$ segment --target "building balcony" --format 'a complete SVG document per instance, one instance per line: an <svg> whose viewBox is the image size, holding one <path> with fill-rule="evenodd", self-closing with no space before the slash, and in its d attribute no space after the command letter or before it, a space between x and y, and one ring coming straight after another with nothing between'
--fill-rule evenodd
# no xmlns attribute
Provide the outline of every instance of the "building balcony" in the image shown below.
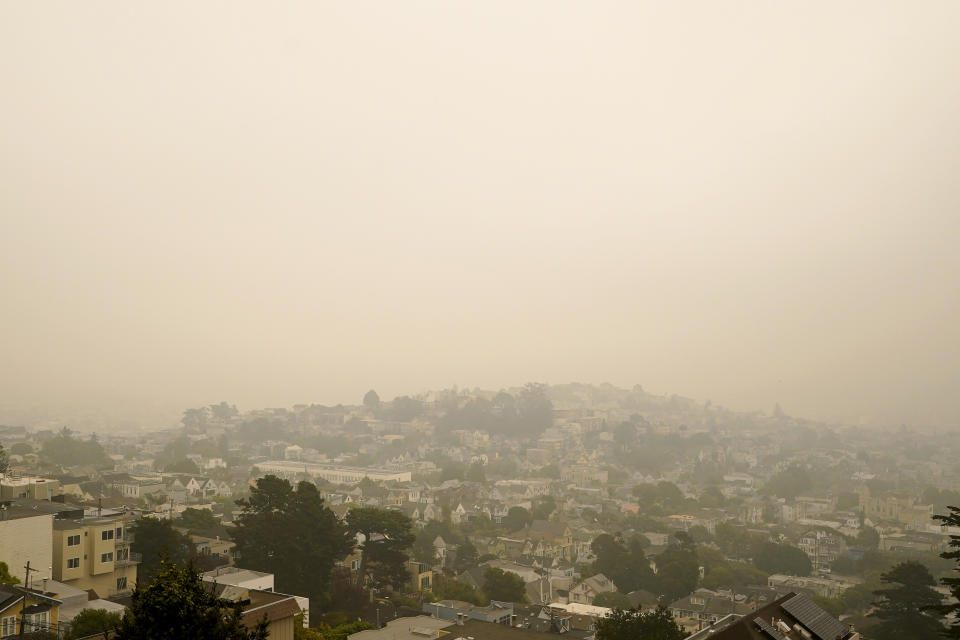
<svg viewBox="0 0 960 640"><path fill-rule="evenodd" d="M128 558L121 560L115 560L114 564L115 568L120 568L132 566L140 564L142 560L142 555L138 553L131 552Z"/></svg>

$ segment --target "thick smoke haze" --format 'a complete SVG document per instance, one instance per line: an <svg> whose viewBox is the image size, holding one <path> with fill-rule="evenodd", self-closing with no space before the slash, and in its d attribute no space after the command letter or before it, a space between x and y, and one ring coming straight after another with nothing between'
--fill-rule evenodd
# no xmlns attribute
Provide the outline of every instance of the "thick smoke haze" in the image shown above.
<svg viewBox="0 0 960 640"><path fill-rule="evenodd" d="M608 382L766 412L778 401L790 415L876 425L923 424L950 427L960 422L960 81L960 2L546 2L158 3L4 3L0 9L0 416L22 416L37 406L101 412L112 419L174 420L185 407L226 400L244 408L358 401L371 386L385 398L448 386L498 388L530 382Z"/></svg>

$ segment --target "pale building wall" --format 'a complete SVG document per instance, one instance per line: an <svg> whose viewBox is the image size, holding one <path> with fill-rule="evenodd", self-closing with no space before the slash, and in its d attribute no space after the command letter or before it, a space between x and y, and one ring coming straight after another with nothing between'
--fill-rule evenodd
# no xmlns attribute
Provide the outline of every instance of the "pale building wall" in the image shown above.
<svg viewBox="0 0 960 640"><path fill-rule="evenodd" d="M39 572L31 574L31 580L37 580L45 577L52 578L50 566L53 567L53 514L38 515L34 516L0 521L0 561L7 563L10 573L24 581L24 568L29 560L31 569L35 568Z"/></svg>

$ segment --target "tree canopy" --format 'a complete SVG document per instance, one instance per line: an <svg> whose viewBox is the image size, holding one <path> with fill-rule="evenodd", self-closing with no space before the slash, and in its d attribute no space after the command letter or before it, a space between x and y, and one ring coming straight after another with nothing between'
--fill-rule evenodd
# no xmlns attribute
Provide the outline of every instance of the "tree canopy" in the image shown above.
<svg viewBox="0 0 960 640"><path fill-rule="evenodd" d="M93 465L99 467L112 467L112 462L97 440L93 438L82 440L74 438L70 429L64 428L54 437L44 442L41 449L41 456L56 464L64 466L83 465Z"/></svg>
<svg viewBox="0 0 960 640"><path fill-rule="evenodd" d="M251 488L249 498L236 501L243 509L235 524L234 537L237 555L246 568L274 573L277 591L301 594L320 604L328 598L331 573L335 563L352 550L354 541L332 511L327 507L314 484L300 481L295 491L290 482L272 475L268 475L259 479L256 487Z"/></svg>
<svg viewBox="0 0 960 640"><path fill-rule="evenodd" d="M619 591L626 593L639 589L657 590L657 578L653 572L643 549L644 545L643 540L638 536L634 536L625 545L609 534L601 534L592 541L591 548L596 557L592 567L595 572L602 573L612 580Z"/></svg>
<svg viewBox="0 0 960 640"><path fill-rule="evenodd" d="M479 554L477 548L468 539L457 547L455 554L455 559L453 565L454 572L459 573L470 569L479 565Z"/></svg>
<svg viewBox="0 0 960 640"><path fill-rule="evenodd" d="M755 546L753 550L753 562L757 568L770 574L777 573L800 576L809 576L812 566L809 557L800 549L790 545L771 542L767 541Z"/></svg>
<svg viewBox="0 0 960 640"><path fill-rule="evenodd" d="M521 603L526 602L525 584L521 578L517 575L498 568L488 568L484 573L484 582L483 591L490 599L504 602Z"/></svg>
<svg viewBox="0 0 960 640"><path fill-rule="evenodd" d="M20 582L19 578L11 574L7 563L3 561L0 561L0 584L6 584L10 585L15 584L19 584Z"/></svg>
<svg viewBox="0 0 960 640"><path fill-rule="evenodd" d="M682 640L687 634L681 629L667 608L660 606L651 611L627 610L615 609L608 617L597 619L596 624L596 640Z"/></svg>
<svg viewBox="0 0 960 640"><path fill-rule="evenodd" d="M630 600L626 595L617 591L607 591L599 594L593 600L592 605L596 606L605 607L616 609L631 609L632 607Z"/></svg>
<svg viewBox="0 0 960 640"><path fill-rule="evenodd" d="M809 490L813 487L813 479L809 472L801 466L794 465L774 475L769 479L764 488L767 493L783 498L792 499L800 495Z"/></svg>
<svg viewBox="0 0 960 640"><path fill-rule="evenodd" d="M362 402L367 409L374 410L378 409L380 406L380 398L375 390L371 389L364 396Z"/></svg>
<svg viewBox="0 0 960 640"><path fill-rule="evenodd" d="M407 579L406 563L408 559L408 552L415 539L410 518L400 511L364 507L352 510L348 513L346 522L347 528L351 534L363 534L364 540L360 546L362 555L357 577L359 584L368 584L376 587L391 586L396 589L401 589Z"/></svg>
<svg viewBox="0 0 960 640"><path fill-rule="evenodd" d="M241 620L242 606L240 602L231 602L218 598L202 581L199 573L191 567L183 567L171 564L164 564L156 575L157 579L145 585L139 582L133 593L132 602L121 623L116 638L120 640L180 640L187 638L194 640L267 640L266 620L261 621L254 630L248 630Z"/></svg>
<svg viewBox="0 0 960 640"><path fill-rule="evenodd" d="M166 472L173 473L196 474L200 474L200 469L196 463L188 458L183 457L165 465L164 470Z"/></svg>
<svg viewBox="0 0 960 640"><path fill-rule="evenodd" d="M161 520L154 518L140 518L132 526L134 540L131 546L132 551L142 555L141 563L138 569L138 582L148 583L160 569L164 563L182 565L186 564L191 554L192 545L188 537L175 530L169 520Z"/></svg>
<svg viewBox="0 0 960 640"><path fill-rule="evenodd" d="M120 627L123 617L120 613L108 611L104 609L84 609L74 617L70 624L69 634L66 636L66 640L78 639L101 634L104 640L109 640L111 633L115 631Z"/></svg>
<svg viewBox="0 0 960 640"><path fill-rule="evenodd" d="M937 617L931 614L931 610L939 607L942 598L933 588L937 583L926 567L918 562L902 562L881 575L881 582L886 586L873 592L879 599L875 604L874 615L883 622L870 630L871 636L879 640L891 640L905 638L913 640L935 640L943 635L944 627Z"/></svg>
<svg viewBox="0 0 960 640"><path fill-rule="evenodd" d="M180 518L174 523L178 526L188 529L191 534L198 535L203 535L214 534L222 528L222 522L208 509L200 509L187 507L181 514Z"/></svg>
<svg viewBox="0 0 960 640"><path fill-rule="evenodd" d="M699 563L696 549L691 539L684 532L677 532L674 536L670 546L657 557L657 569L658 587L660 594L670 602L690 594L696 589L699 578Z"/></svg>
<svg viewBox="0 0 960 640"><path fill-rule="evenodd" d="M953 576L942 579L943 584L949 588L954 601L940 608L940 612L952 618L952 622L946 634L953 638L960 638L960 577ZM960 506L949 506L945 508L949 513L933 515L934 519L940 521L943 525L953 527L960 527ZM942 558L954 561L956 567L956 571L960 571L960 535L950 535L949 550L941 554Z"/></svg>
<svg viewBox="0 0 960 640"><path fill-rule="evenodd" d="M503 518L502 523L507 532L512 533L522 529L532 522L532 518L530 512L523 507L517 506L512 506L508 511L507 515Z"/></svg>

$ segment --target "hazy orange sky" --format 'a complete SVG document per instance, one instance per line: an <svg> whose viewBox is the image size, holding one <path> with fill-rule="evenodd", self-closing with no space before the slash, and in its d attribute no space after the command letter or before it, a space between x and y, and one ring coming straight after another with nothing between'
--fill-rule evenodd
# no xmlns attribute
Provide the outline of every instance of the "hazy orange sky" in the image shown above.
<svg viewBox="0 0 960 640"><path fill-rule="evenodd" d="M0 409L10 416L31 408L94 409L116 417L172 415L187 406L227 400L243 408L357 401L372 386L385 398L453 385L499 388L531 380L604 382L709 400L732 408L769 410L776 401L790 414L856 423L960 424L960 2L587 2L486 0L470 2L5 2L0 7Z"/></svg>

